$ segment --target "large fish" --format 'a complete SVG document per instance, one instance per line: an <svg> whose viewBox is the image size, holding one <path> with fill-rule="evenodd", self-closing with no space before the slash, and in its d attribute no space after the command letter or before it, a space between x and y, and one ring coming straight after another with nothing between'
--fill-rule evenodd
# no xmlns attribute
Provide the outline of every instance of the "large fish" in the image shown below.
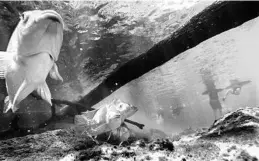
<svg viewBox="0 0 259 161"><path fill-rule="evenodd" d="M103 106L99 109L82 113L81 115L76 115L74 119L74 124L78 126L83 128L83 131L87 131L90 134L95 136L100 134L106 132L112 131L117 129L123 124L125 119L131 116L137 112L138 108L129 104L123 102L119 99L114 99L110 104Z"/></svg>
<svg viewBox="0 0 259 161"><path fill-rule="evenodd" d="M56 12L52 10L34 10L30 11L26 11L21 15L20 20L13 33L8 44L6 52L0 52L0 78L6 79L6 85L8 96L5 101L9 102L7 106L5 106L4 111L6 113L11 109L14 113L19 107L17 105L31 93L36 90L39 95L51 105L51 94L47 84L46 83L46 78L48 74L54 79L63 81L63 80L58 71L57 65L55 63L58 59L63 40L63 33L64 23L62 17Z"/></svg>

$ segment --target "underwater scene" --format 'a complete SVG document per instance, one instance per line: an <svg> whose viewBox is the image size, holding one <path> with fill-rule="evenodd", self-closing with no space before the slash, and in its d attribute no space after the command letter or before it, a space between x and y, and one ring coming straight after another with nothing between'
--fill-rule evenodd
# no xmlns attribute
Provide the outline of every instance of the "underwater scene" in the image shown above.
<svg viewBox="0 0 259 161"><path fill-rule="evenodd" d="M259 50L259 1L249 1L155 0L96 0L40 1L0 1L0 160L59 160L63 161L86 160L172 160L182 161L186 160L231 161L254 161L259 159L259 96L259 76L257 59Z"/></svg>

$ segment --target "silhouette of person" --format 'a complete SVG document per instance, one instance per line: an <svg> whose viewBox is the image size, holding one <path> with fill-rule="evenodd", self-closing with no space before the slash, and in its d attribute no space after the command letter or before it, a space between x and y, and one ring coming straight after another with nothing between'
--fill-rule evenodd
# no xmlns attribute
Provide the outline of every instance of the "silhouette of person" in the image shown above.
<svg viewBox="0 0 259 161"><path fill-rule="evenodd" d="M173 106L170 106L171 112L174 118L175 118L180 115L182 111L186 106L185 104L176 104L176 108L173 108Z"/></svg>
<svg viewBox="0 0 259 161"><path fill-rule="evenodd" d="M239 80L235 79L234 80L230 80L230 85L224 89L228 89L226 93L225 94L225 95L222 100L225 101L228 95L230 94L235 95L239 95L241 92L242 85L243 86L250 83L252 82L250 80L246 81L242 81L240 82Z"/></svg>
<svg viewBox="0 0 259 161"><path fill-rule="evenodd" d="M155 120L156 118L156 123L159 124L163 124L164 122L164 118L165 120L164 116L165 118L164 109L160 107L161 108L156 109L156 114L155 118L156 116Z"/></svg>
<svg viewBox="0 0 259 161"><path fill-rule="evenodd" d="M203 70L201 74L202 74L202 80L206 87L206 91L203 92L202 95L208 95L209 97L209 103L213 110L215 120L217 120L221 115L222 117L222 107L221 103L219 99L218 93L224 90L225 89L217 89L215 85L215 80L214 82L213 77L210 71L208 70ZM219 113L219 115L216 114Z"/></svg>

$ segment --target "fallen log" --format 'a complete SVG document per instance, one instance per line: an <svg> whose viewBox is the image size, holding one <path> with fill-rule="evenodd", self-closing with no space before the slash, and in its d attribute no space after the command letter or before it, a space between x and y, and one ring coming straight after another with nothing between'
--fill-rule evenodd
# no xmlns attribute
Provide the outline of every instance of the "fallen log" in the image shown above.
<svg viewBox="0 0 259 161"><path fill-rule="evenodd" d="M78 101L86 106L92 106L99 102L103 99L108 96L116 90L127 83L135 79L166 62L174 57L190 48L194 47L203 41L232 28L236 27L249 20L253 19L259 15L259 2L255 1L219 1L214 3L192 18L191 18L189 22L175 32L169 37L153 46L151 49L137 57L129 61L120 67L115 71L108 76L103 82L90 92L82 99L83 100ZM78 110L84 111L84 108Z"/></svg>

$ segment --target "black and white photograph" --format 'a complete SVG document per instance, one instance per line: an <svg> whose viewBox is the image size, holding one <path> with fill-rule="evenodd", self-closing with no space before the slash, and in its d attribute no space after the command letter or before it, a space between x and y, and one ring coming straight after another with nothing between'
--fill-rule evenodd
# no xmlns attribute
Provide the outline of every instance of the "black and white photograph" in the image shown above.
<svg viewBox="0 0 259 161"><path fill-rule="evenodd" d="M155 161L259 161L259 1L203 0L38 0L32 1L0 0L0 160L7 161Z"/></svg>

